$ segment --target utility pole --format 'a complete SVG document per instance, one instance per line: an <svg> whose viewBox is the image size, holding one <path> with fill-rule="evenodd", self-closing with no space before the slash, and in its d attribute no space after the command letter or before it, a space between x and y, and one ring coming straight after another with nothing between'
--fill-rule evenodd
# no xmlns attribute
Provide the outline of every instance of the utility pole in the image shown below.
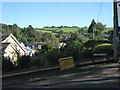
<svg viewBox="0 0 120 90"><path fill-rule="evenodd" d="M95 28L94 26L93 31L93 40L94 40Z"/></svg>
<svg viewBox="0 0 120 90"><path fill-rule="evenodd" d="M93 32L93 40L95 40L96 29L96 25L94 25Z"/></svg>
<svg viewBox="0 0 120 90"><path fill-rule="evenodd" d="M96 22L93 27L93 40L95 40L95 36L96 26Z"/></svg>
<svg viewBox="0 0 120 90"><path fill-rule="evenodd" d="M117 0L115 0L113 1L114 11L114 18L113 23L114 21L113 25L114 23L114 31L113 35L114 33L113 37L114 49L114 62L118 62L118 51L117 40L118 42L117 37L117 33L118 25L118 21L117 8Z"/></svg>
<svg viewBox="0 0 120 90"><path fill-rule="evenodd" d="M118 51L118 57L120 60L120 0L119 0L118 7L118 14L119 12L118 16L119 14L118 19L118 24L119 22L118 29L118 34L119 38L119 42L118 46L119 44ZM119 61L119 60L118 59L118 61Z"/></svg>
<svg viewBox="0 0 120 90"><path fill-rule="evenodd" d="M120 58L120 0L118 2L117 13L118 11L118 20L117 18L118 22L118 30L117 28L118 32L118 36L119 40L118 45L118 62Z"/></svg>

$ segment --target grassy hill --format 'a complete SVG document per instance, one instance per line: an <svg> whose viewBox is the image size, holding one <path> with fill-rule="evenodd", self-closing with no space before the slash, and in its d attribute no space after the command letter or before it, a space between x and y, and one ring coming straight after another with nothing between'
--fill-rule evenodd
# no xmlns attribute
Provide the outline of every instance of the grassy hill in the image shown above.
<svg viewBox="0 0 120 90"><path fill-rule="evenodd" d="M74 33L80 29L82 28L76 28L70 27L72 28L68 27L70 28L64 27L62 28L40 28L36 30L39 32L46 32L56 34L61 30L64 32L70 33L68 32L70 32ZM83 29L86 30L87 30L87 28Z"/></svg>
<svg viewBox="0 0 120 90"><path fill-rule="evenodd" d="M40 32L44 32L45 34L45 32L49 33L56 34L61 30L64 32L70 33L68 32L70 32L74 33L80 29L82 28L67 27L59 28L53 27L55 28L37 28L37 31ZM102 32L112 31L114 29L112 27L108 27ZM84 28L85 31L89 29L88 28Z"/></svg>

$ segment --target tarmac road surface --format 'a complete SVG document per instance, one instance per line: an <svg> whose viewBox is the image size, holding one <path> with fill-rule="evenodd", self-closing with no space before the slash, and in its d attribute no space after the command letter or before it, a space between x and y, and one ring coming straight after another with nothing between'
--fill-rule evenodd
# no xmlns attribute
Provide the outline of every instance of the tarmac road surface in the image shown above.
<svg viewBox="0 0 120 90"><path fill-rule="evenodd" d="M32 74L21 76L15 77L4 79L3 78L3 83L2 88L120 88L120 65L115 63L111 63L113 64L93 65L86 67L75 67L77 68L62 71L58 70L47 71L38 73Z"/></svg>

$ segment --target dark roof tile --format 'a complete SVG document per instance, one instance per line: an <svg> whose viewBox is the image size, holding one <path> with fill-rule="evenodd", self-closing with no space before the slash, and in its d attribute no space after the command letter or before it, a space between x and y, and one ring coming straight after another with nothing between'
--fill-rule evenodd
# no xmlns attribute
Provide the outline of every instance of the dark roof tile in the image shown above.
<svg viewBox="0 0 120 90"><path fill-rule="evenodd" d="M2 47L1 45L0 48L1 52L5 52L4 51L10 43L2 43Z"/></svg>
<svg viewBox="0 0 120 90"><path fill-rule="evenodd" d="M2 41L3 41L11 34L2 34Z"/></svg>

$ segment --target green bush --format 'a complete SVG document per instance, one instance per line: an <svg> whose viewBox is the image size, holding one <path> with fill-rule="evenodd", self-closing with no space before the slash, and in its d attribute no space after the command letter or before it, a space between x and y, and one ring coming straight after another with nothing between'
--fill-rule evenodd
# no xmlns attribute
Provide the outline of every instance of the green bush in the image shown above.
<svg viewBox="0 0 120 90"><path fill-rule="evenodd" d="M23 69L30 68L31 66L31 57L29 56L22 56L18 58L17 63L18 68Z"/></svg>
<svg viewBox="0 0 120 90"><path fill-rule="evenodd" d="M42 44L42 49L36 54L40 55L43 54L49 50L53 48L48 44Z"/></svg>
<svg viewBox="0 0 120 90"><path fill-rule="evenodd" d="M10 61L11 60L2 56L2 68L3 74L5 72L12 71L16 69L15 65L12 65L14 64Z"/></svg>
<svg viewBox="0 0 120 90"><path fill-rule="evenodd" d="M88 48L90 49L84 48L83 48L81 52L82 56L84 59L91 58L92 58L92 49Z"/></svg>
<svg viewBox="0 0 120 90"><path fill-rule="evenodd" d="M94 48L97 48L97 45L102 45L106 43L109 43L108 41L105 41L105 40L89 40L89 41L87 41L86 43L84 43L83 47L82 47L82 51L81 52L82 52L82 55L84 58L92 58L93 56L92 57L93 53L102 53L103 51L101 51L101 48L104 48L106 46L99 48L100 50L97 49L96 51ZM104 51L105 52L106 50ZM98 50L98 51L97 50Z"/></svg>
<svg viewBox="0 0 120 90"><path fill-rule="evenodd" d="M100 44L95 46L93 50L93 53L107 53L109 55L113 55L114 51L113 45L108 43L103 43L105 44Z"/></svg>
<svg viewBox="0 0 120 90"><path fill-rule="evenodd" d="M58 61L61 56L60 51L59 49L53 49L48 51L47 51L43 57L45 65L45 66L54 65L58 64Z"/></svg>
<svg viewBox="0 0 120 90"><path fill-rule="evenodd" d="M38 67L44 66L44 62L42 56L35 56L31 57L31 67L35 66Z"/></svg>
<svg viewBox="0 0 120 90"><path fill-rule="evenodd" d="M67 43L66 47L62 49L64 50L61 51L61 54L63 54L63 57L68 57L72 56L76 62L76 60L80 60L82 58L81 49L82 43L77 41L75 41Z"/></svg>
<svg viewBox="0 0 120 90"><path fill-rule="evenodd" d="M108 43L109 43L109 41L101 40L91 40L87 41L85 44L84 42L84 47L89 48L95 48L93 47L99 44Z"/></svg>

